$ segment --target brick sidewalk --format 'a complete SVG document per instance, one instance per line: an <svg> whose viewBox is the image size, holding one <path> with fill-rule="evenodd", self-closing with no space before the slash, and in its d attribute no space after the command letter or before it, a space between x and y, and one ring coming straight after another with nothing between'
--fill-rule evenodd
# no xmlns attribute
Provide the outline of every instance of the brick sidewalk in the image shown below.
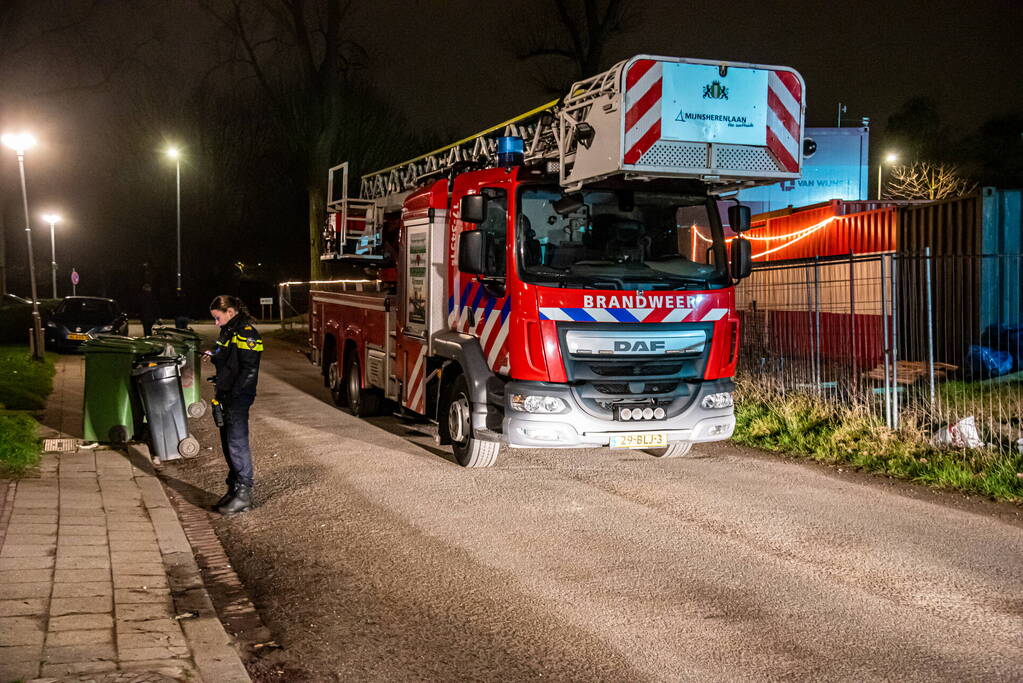
<svg viewBox="0 0 1023 683"><path fill-rule="evenodd" d="M0 683L19 679L56 678L94 673L88 680L113 681L203 680L214 683L250 680L209 601L185 534L159 480L152 473L144 455L97 449L60 454L45 454L37 477L19 480L7 505L11 513L0 551ZM52 401L44 421L66 435L76 435L72 417L80 396L81 358L61 358Z"/></svg>

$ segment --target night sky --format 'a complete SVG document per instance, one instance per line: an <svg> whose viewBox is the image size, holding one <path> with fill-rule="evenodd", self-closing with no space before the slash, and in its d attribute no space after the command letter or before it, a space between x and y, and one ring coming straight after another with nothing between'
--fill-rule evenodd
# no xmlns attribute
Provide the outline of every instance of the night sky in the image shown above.
<svg viewBox="0 0 1023 683"><path fill-rule="evenodd" d="M0 123L4 130L32 129L41 142L29 155L29 190L33 218L51 207L68 217L58 234L58 263L78 265L86 282L101 260L130 259L137 244L161 252L173 249L173 166L161 158L159 135L136 136L131 121L144 118L168 140L187 145L178 125L181 103L225 53L214 24L195 0L121 0L66 2L39 0L13 34L0 38L7 47L0 51ZM861 116L871 117L873 150L881 149L886 118L912 95L935 97L946 123L957 131L972 130L993 115L1022 110L1023 16L1018 3L997 1L872 3L692 2L650 0L636 4L640 17L633 30L612 44L608 64L639 52L795 66L804 76L808 91L807 126L834 126L837 102L847 103L850 125ZM372 2L354 0L346 36L364 47L367 58L363 75L400 109L412 128L447 142L550 100L535 80L537 66L515 59L516 22L542 9L544 2L494 2L475 0ZM27 284L17 269L26 261L15 155L4 148L0 163L0 197L5 213L9 288L24 294ZM200 249L207 231L227 231L243 239L244 225L186 225L187 250ZM48 291L48 229L37 219L34 245ZM136 221L124 208L142 197L166 209L156 219L141 213ZM305 242L305 226L300 211L292 225L279 225L293 243ZM251 84L234 84L223 69L212 80L227 93ZM185 186L201 174L188 166L183 168ZM208 190L192 185L185 194Z"/></svg>

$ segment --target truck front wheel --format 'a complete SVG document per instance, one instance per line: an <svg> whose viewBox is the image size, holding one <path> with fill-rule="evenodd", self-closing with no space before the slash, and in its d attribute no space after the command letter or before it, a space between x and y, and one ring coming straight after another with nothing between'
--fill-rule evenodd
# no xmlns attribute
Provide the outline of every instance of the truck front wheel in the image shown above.
<svg viewBox="0 0 1023 683"><path fill-rule="evenodd" d="M646 452L656 457L665 458L681 457L689 453L693 446L693 442L690 441L686 442L672 442L666 448L652 449L648 449Z"/></svg>
<svg viewBox="0 0 1023 683"><path fill-rule="evenodd" d="M465 376L460 374L452 383L447 393L443 411L440 416L439 425L442 432L442 439L451 443L457 461L462 467L473 468L489 467L495 464L501 447L499 442L481 440L472 435L471 416L472 405Z"/></svg>

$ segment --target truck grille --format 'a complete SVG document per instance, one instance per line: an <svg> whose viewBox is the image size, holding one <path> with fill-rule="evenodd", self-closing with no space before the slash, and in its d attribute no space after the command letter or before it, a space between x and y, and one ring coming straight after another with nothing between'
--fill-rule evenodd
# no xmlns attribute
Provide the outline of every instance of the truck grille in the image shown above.
<svg viewBox="0 0 1023 683"><path fill-rule="evenodd" d="M594 383L593 386L598 392L605 394L628 394L632 393L653 394L659 394L668 393L674 391L678 384L677 382L665 382L661 383L644 383L642 391L636 392L631 392L628 383Z"/></svg>
<svg viewBox="0 0 1023 683"><path fill-rule="evenodd" d="M651 362L636 361L627 363L600 363L594 362L586 364L595 375L610 377L639 376L676 375L683 369L683 362L664 362L659 360Z"/></svg>
<svg viewBox="0 0 1023 683"><path fill-rule="evenodd" d="M557 326L563 361L569 381L602 385L607 389L621 389L624 385L625 391L599 391L593 386L594 393L607 393L628 394L628 385L642 382L654 385L676 385L680 382L701 380L704 375L711 346L710 342L714 323L675 323L659 324L653 327L644 323L619 323L612 326L606 323L558 322ZM614 329L626 335L658 329L668 332L687 332L702 331L707 341L701 353L681 354L617 355L600 355L580 352L575 354L568 352L567 333L572 330L584 335L588 333L605 333L610 329ZM648 391L644 393L670 393L673 389L667 388L662 392Z"/></svg>

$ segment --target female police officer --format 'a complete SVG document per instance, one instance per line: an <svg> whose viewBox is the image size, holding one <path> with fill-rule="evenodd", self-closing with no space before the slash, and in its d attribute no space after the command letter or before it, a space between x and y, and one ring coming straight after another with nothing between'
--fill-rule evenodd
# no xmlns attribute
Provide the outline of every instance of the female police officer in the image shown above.
<svg viewBox="0 0 1023 683"><path fill-rule="evenodd" d="M252 506L253 469L248 436L248 421L249 409L255 399L260 359L263 346L261 337L241 300L231 295L216 296L210 305L210 312L221 332L210 357L216 368L216 376L212 379L216 387L216 402L214 410L215 418L222 409L223 421L218 420L223 450L229 469L227 480L228 491L214 506L222 515L231 515L250 510Z"/></svg>

